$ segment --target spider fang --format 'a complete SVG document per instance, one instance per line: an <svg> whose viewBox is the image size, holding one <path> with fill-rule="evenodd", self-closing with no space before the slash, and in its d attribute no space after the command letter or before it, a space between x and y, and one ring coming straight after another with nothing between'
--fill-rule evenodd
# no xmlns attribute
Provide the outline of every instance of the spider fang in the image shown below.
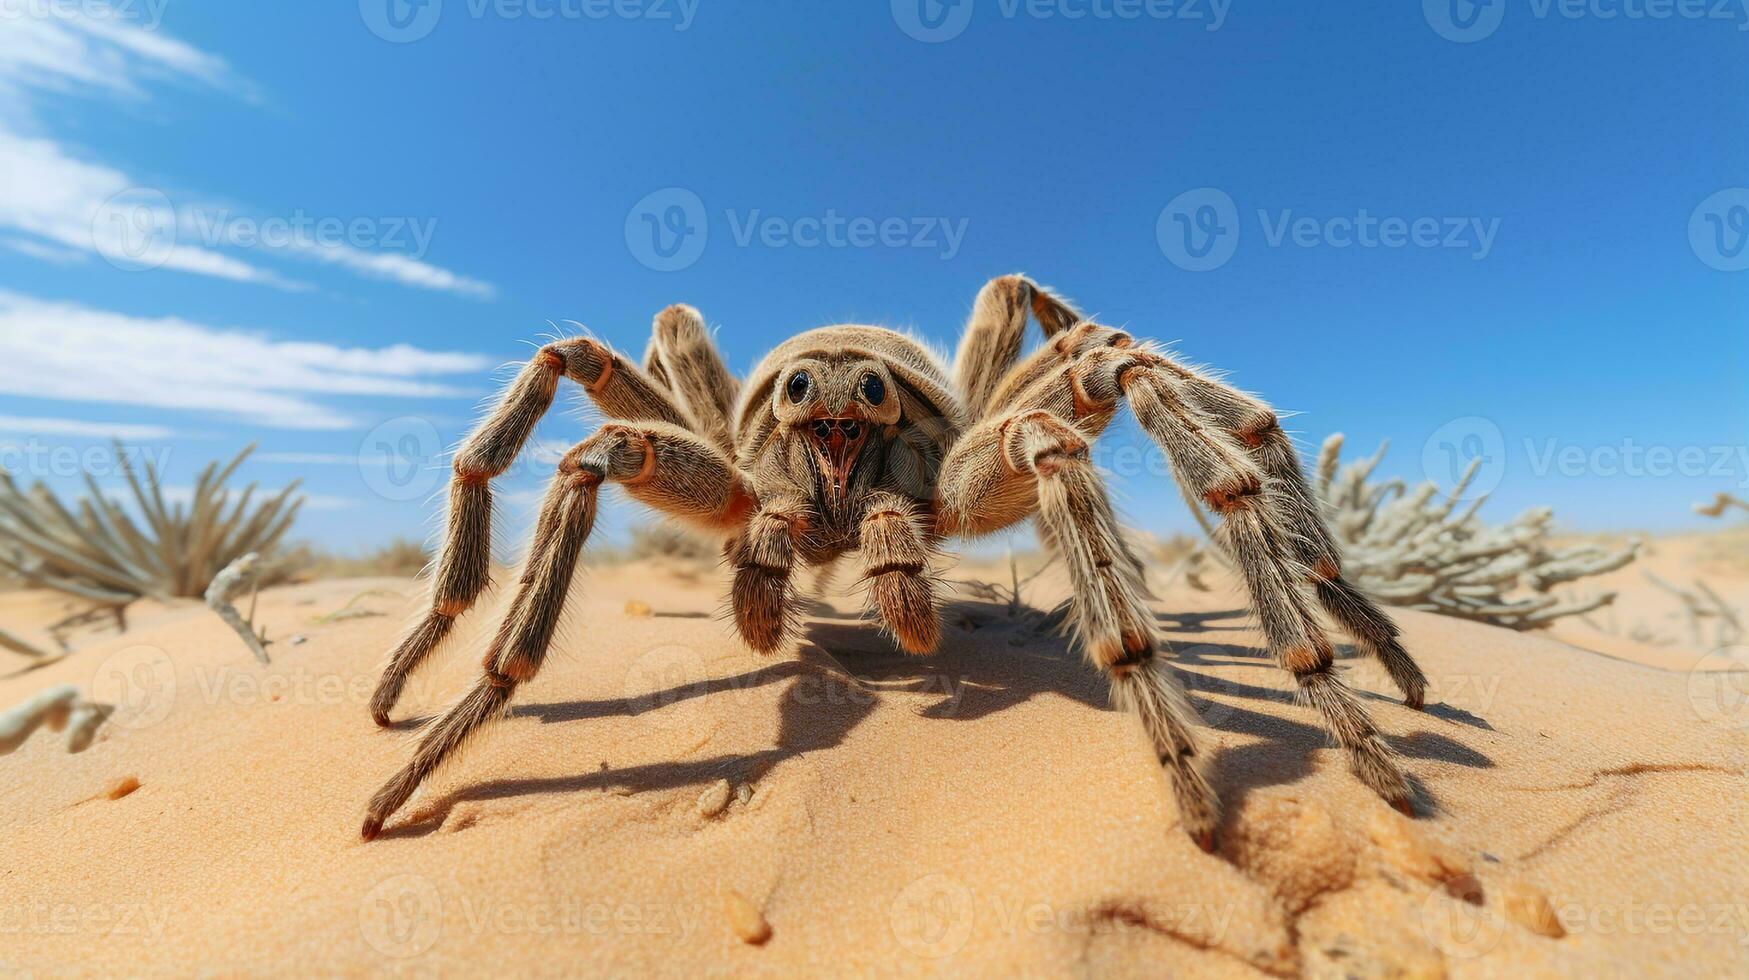
<svg viewBox="0 0 1749 980"><path fill-rule="evenodd" d="M814 449L820 465L822 476L829 479L833 496L840 500L845 499L852 474L866 436L865 423L853 418L818 418L808 424Z"/></svg>

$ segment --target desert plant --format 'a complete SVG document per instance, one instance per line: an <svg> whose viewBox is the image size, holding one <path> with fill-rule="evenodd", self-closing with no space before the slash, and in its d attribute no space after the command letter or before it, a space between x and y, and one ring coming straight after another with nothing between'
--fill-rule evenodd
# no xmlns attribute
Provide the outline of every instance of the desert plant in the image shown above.
<svg viewBox="0 0 1749 980"><path fill-rule="evenodd" d="M297 569L300 579L318 580L365 577L400 577L409 578L418 576L430 562L431 556L424 543L405 537L396 537L384 544L355 554L337 553L308 544L300 544L289 550L281 549L282 559Z"/></svg>
<svg viewBox="0 0 1749 980"><path fill-rule="evenodd" d="M1486 494L1457 510L1480 462L1475 460L1450 493L1442 497L1431 481L1412 490L1401 478L1375 483L1371 478L1386 450L1385 444L1370 458L1343 465L1340 459L1343 437L1338 433L1325 441L1317 465L1316 486L1322 507L1345 555L1345 573L1358 586L1383 602L1524 630L1545 627L1560 617L1582 614L1613 602L1613 591L1569 599L1553 593L1554 587L1623 567L1638 555L1639 541L1615 548L1583 543L1562 548L1552 543L1553 513L1549 507L1533 508L1505 525L1490 526L1475 518Z"/></svg>
<svg viewBox="0 0 1749 980"><path fill-rule="evenodd" d="M630 540L623 556L629 560L653 558L666 558L694 562L716 562L721 556L720 546L704 539L682 527L671 523L659 522L633 526L630 530Z"/></svg>
<svg viewBox="0 0 1749 980"><path fill-rule="evenodd" d="M254 507L255 483L235 495L225 483L255 446L247 446L226 464L209 463L201 473L188 503L167 504L156 468L145 462L143 483L119 445L117 450L140 524L118 503L105 496L89 473L85 478L89 493L72 510L39 482L27 492L19 490L10 474L0 471L0 565L31 585L53 589L115 609L146 596L161 598L201 596L219 570L251 550L268 556L292 524L303 498L294 495L297 481ZM263 585L282 580L290 570L286 562L268 559L261 569Z"/></svg>

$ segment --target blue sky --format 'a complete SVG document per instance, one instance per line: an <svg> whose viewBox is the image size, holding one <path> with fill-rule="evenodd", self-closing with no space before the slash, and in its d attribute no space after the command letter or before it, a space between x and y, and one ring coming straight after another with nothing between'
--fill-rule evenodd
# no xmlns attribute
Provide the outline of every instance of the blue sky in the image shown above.
<svg viewBox="0 0 1749 980"><path fill-rule="evenodd" d="M850 4L692 0L375 0L330 4L149 0L0 0L0 465L71 492L84 468L109 481L105 432L166 463L168 484L186 487L205 460L260 443L242 476L272 488L302 476L313 498L301 535L343 550L429 529L442 458L526 343L573 319L626 351L641 353L652 313L673 300L701 307L738 372L789 332L835 320L902 325L951 348L976 289L992 275L1024 269L1106 320L1167 341L1285 409L1307 446L1341 430L1355 453L1391 439L1386 471L1449 481L1453 461L1481 452L1495 518L1550 503L1569 528L1701 527L1689 503L1749 483L1745 302L1749 260L1749 13L1739 6L1650 1L1328 4L1111 0L919 0ZM1107 451L1127 520L1162 532L1190 526L1176 493L1131 426L1118 427ZM538 432L544 446L566 446L589 431L571 397ZM507 480L512 522L547 465L536 457Z"/></svg>

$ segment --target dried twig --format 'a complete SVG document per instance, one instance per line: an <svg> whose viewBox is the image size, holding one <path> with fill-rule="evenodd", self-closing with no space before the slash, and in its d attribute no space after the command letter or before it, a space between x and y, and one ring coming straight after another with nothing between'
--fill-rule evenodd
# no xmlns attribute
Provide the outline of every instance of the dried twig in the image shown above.
<svg viewBox="0 0 1749 980"><path fill-rule="evenodd" d="M1727 510L1734 508L1749 511L1749 502L1723 491L1717 493L1712 501L1704 503L1697 503L1693 505L1694 511L1702 515L1715 518L1723 516Z"/></svg>
<svg viewBox="0 0 1749 980"><path fill-rule="evenodd" d="M259 661L264 664L269 662L264 632L258 635L253 625L254 595L258 595L259 587L258 567L259 559L257 553L251 552L240 557L215 575L205 594L205 601L246 643ZM251 584L255 587L248 618L239 614L231 600L246 584Z"/></svg>
<svg viewBox="0 0 1749 980"><path fill-rule="evenodd" d="M113 712L113 707L86 701L74 685L61 685L46 689L10 709L0 713L0 755L12 753L39 727L46 727L53 731L68 730L67 748L70 753L81 752L91 744L100 725Z"/></svg>
<svg viewBox="0 0 1749 980"><path fill-rule="evenodd" d="M45 660L52 655L0 629L0 648L37 660Z"/></svg>

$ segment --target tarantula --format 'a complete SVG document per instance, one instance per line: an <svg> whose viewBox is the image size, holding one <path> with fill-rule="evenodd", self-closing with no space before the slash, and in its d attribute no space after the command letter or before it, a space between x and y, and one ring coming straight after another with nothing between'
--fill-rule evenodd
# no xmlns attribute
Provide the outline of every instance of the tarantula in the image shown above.
<svg viewBox="0 0 1749 980"><path fill-rule="evenodd" d="M680 304L658 313L642 370L594 338L576 337L542 346L454 457L446 537L435 571L431 608L394 649L372 701L373 717L385 726L406 680L489 585L490 480L509 467L567 376L612 420L564 454L543 501L516 593L485 654L483 676L461 700L425 729L410 762L371 799L361 832L367 840L472 733L503 712L517 686L535 676L548 650L605 481L664 514L723 537L733 576L731 605L738 634L757 652L775 651L793 633L798 605L793 570L857 555L873 611L910 654L929 654L940 642L940 612L929 568L944 538L985 535L1032 517L1041 536L1064 560L1071 580L1070 618L1083 654L1107 676L1114 702L1136 714L1169 776L1184 827L1206 849L1212 846L1221 811L1203 768L1192 708L1172 668L1155 656L1163 645L1143 596L1142 564L1122 534L1088 450L1126 397L1142 428L1165 449L1176 478L1221 518L1222 545L1239 567L1271 652L1330 730L1358 777L1398 809L1411 814L1411 789L1369 715L1332 667L1333 653L1313 600L1385 667L1411 707L1421 707L1426 682L1385 613L1347 582L1290 440L1267 405L1170 359L1155 346L1090 320L1024 276L1005 276L987 283L975 302L951 371L910 336L870 325L815 328L781 344L740 384L729 374L698 311ZM1046 338L1038 350L1021 359L1029 310Z"/></svg>

